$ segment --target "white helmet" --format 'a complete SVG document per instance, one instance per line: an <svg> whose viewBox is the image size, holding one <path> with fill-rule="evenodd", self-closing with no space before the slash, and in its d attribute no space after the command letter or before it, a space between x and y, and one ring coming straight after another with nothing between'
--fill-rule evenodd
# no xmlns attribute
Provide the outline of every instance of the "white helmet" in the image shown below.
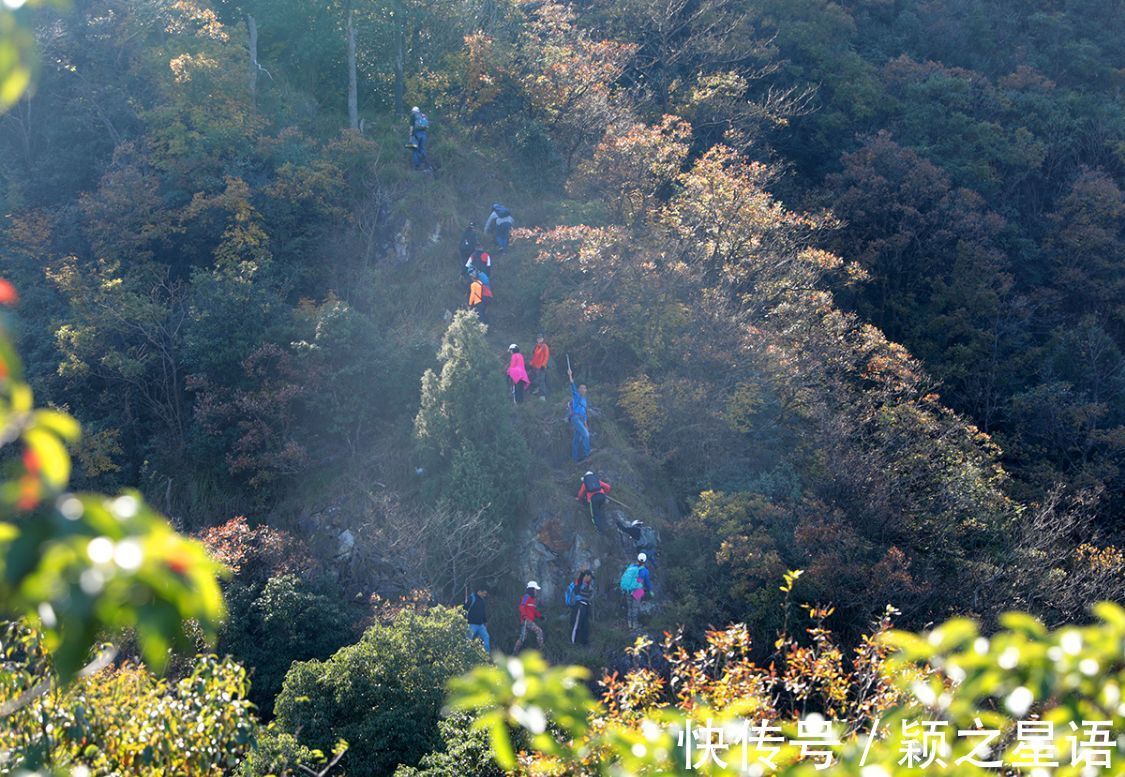
<svg viewBox="0 0 1125 777"><path fill-rule="evenodd" d="M527 584L526 588L537 590L541 590L539 585L535 580L530 580Z"/></svg>
<svg viewBox="0 0 1125 777"><path fill-rule="evenodd" d="M420 113L420 109L418 106L414 106L412 109L411 113Z"/></svg>
<svg viewBox="0 0 1125 777"><path fill-rule="evenodd" d="M509 345L508 349L510 352L518 350L518 345L514 343L513 343Z"/></svg>
<svg viewBox="0 0 1125 777"><path fill-rule="evenodd" d="M637 561L641 563L645 563L647 560L647 556L644 552L640 552L637 557Z"/></svg>
<svg viewBox="0 0 1125 777"><path fill-rule="evenodd" d="M591 476L595 474L591 471L586 471L582 477Z"/></svg>

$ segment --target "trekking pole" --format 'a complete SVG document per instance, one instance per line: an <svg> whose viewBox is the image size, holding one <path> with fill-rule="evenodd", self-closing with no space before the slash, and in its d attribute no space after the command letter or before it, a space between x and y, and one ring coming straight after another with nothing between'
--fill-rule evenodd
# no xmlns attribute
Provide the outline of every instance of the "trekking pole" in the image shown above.
<svg viewBox="0 0 1125 777"><path fill-rule="evenodd" d="M607 499L616 503L629 510L634 510L631 507L609 495L605 494Z"/></svg>

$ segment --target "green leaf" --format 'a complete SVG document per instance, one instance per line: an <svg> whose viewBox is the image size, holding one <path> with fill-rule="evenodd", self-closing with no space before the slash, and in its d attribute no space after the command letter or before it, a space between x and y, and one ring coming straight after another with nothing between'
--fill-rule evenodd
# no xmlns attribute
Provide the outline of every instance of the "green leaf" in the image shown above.
<svg viewBox="0 0 1125 777"><path fill-rule="evenodd" d="M62 412L53 410L38 410L34 415L34 423L48 429L64 440L72 443L80 437L80 426L74 418Z"/></svg>

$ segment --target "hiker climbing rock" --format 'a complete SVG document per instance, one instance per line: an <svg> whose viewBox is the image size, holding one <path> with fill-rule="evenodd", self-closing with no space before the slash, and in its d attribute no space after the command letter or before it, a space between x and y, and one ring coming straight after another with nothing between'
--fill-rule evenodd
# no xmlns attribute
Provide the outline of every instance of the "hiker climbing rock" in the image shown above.
<svg viewBox="0 0 1125 777"><path fill-rule="evenodd" d="M629 629L636 631L639 627L639 619L641 603L646 594L652 595L651 577L647 565L647 555L643 552L637 555L637 560L626 568L622 575L619 586L626 597L627 625Z"/></svg>
<svg viewBox="0 0 1125 777"><path fill-rule="evenodd" d="M466 266L470 266L470 261L473 254L479 244L480 237L477 231L478 227L477 222L471 220L464 230L458 248L458 255L460 260Z"/></svg>
<svg viewBox="0 0 1125 777"><path fill-rule="evenodd" d="M591 515L591 519L599 533L602 531L604 510L611 488L610 484L601 480L593 471L588 471L582 476L580 488L576 497L579 502L585 501Z"/></svg>
<svg viewBox="0 0 1125 777"><path fill-rule="evenodd" d="M536 344L533 350L530 366L531 393L539 395L540 399L545 401L547 393L547 371L550 359L550 351L543 335L539 334L536 338Z"/></svg>
<svg viewBox="0 0 1125 777"><path fill-rule="evenodd" d="M492 230L499 251L504 252L509 245L511 232L514 222L511 212L499 202L493 204L492 209L485 226L484 233L489 234Z"/></svg>
<svg viewBox="0 0 1125 777"><path fill-rule="evenodd" d="M565 599L567 604L571 609L571 626L570 637L572 644L587 645L589 640L589 635L591 612L591 603L594 592L594 580L592 572L588 569L583 569L578 575L568 586Z"/></svg>
<svg viewBox="0 0 1125 777"><path fill-rule="evenodd" d="M468 634L470 641L476 637L482 641L485 652L490 654L490 639L486 624L487 622L486 601L488 594L487 590L483 587L470 594L466 586L465 610L468 623Z"/></svg>
<svg viewBox="0 0 1125 777"><path fill-rule="evenodd" d="M487 324L487 309L491 296L491 291L481 273L474 270L471 274L471 279L468 302L468 308L476 313L481 322Z"/></svg>
<svg viewBox="0 0 1125 777"><path fill-rule="evenodd" d="M415 169L429 168L429 163L426 151L426 146L429 125L427 116L421 112L420 107L414 106L411 111L410 128L410 141L407 145L412 151L412 161Z"/></svg>
<svg viewBox="0 0 1125 777"><path fill-rule="evenodd" d="M465 268L466 272L474 270L491 274L493 265L490 254L484 250L478 243L465 262Z"/></svg>
<svg viewBox="0 0 1125 777"><path fill-rule="evenodd" d="M572 459L576 462L584 461L590 454L590 436L588 423L587 388L585 384L575 385L572 371L568 363L568 375L571 391L571 399L568 404L568 419L573 428L571 452Z"/></svg>
<svg viewBox="0 0 1125 777"><path fill-rule="evenodd" d="M540 587L536 581L532 580L527 583L526 591L519 602L520 633L513 650L513 654L518 654L526 639L529 630L536 635L538 647L542 650L544 643L544 635L542 629L536 622L544 617L537 607L537 597Z"/></svg>
<svg viewBox="0 0 1125 777"><path fill-rule="evenodd" d="M525 368L524 358L517 344L512 343L509 347L510 359L507 374L511 387L513 402L518 405L523 401L526 388L531 384Z"/></svg>

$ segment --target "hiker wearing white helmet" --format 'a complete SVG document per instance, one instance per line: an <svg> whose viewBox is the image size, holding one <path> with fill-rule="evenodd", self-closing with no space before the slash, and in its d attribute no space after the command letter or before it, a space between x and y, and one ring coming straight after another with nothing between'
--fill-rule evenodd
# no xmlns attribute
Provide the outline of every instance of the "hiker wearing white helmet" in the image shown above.
<svg viewBox="0 0 1125 777"><path fill-rule="evenodd" d="M521 404L524 398L526 390L530 384L530 380L526 370L524 358L517 344L513 343L509 347L510 358L507 373L510 385L512 398L515 404Z"/></svg>
<svg viewBox="0 0 1125 777"><path fill-rule="evenodd" d="M592 522L599 533L602 531L604 508L609 498L608 495L611 489L610 484L602 480L592 471L587 471L581 478L579 491L576 498L580 503L585 501L590 512Z"/></svg>
<svg viewBox="0 0 1125 777"><path fill-rule="evenodd" d="M544 643L544 635L542 629L536 622L544 617L537 607L537 597L540 587L536 581L530 580L527 584L525 593L521 598L519 605L520 633L512 653L518 654L523 645L529 630L535 634L538 647L542 650Z"/></svg>
<svg viewBox="0 0 1125 777"><path fill-rule="evenodd" d="M628 566L622 575L620 582L620 589L626 595L627 625L630 630L639 630L640 605L645 596L653 594L650 572L647 566L648 557L644 552L638 554L636 561Z"/></svg>
<svg viewBox="0 0 1125 777"><path fill-rule="evenodd" d="M412 151L412 161L415 169L429 168L428 159L426 153L426 143L428 135L428 117L416 106L411 109L410 128L410 141L407 145Z"/></svg>

